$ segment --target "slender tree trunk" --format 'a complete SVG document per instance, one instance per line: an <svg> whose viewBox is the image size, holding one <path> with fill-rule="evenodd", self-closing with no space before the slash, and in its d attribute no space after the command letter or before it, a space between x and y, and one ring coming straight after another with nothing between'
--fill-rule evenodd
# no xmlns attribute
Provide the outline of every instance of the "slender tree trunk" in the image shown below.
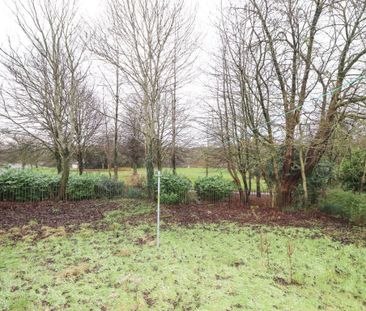
<svg viewBox="0 0 366 311"><path fill-rule="evenodd" d="M84 172L84 159L83 154L81 150L79 150L77 154L77 159L78 165L79 175L82 175Z"/></svg>
<svg viewBox="0 0 366 311"><path fill-rule="evenodd" d="M62 170L62 163L60 154L57 149L54 153L54 155L56 163L57 173L60 174L61 174Z"/></svg>
<svg viewBox="0 0 366 311"><path fill-rule="evenodd" d="M177 117L176 112L177 100L176 95L177 87L176 66L176 49L173 51L175 52L174 59L174 74L173 89L172 110L172 145L171 160L172 170L174 175L176 175L176 119Z"/></svg>
<svg viewBox="0 0 366 311"><path fill-rule="evenodd" d="M248 203L249 199L248 190L248 184L246 175L246 171L240 171L241 179L242 177L243 184L244 190L243 188L244 196L244 202L247 203Z"/></svg>
<svg viewBox="0 0 366 311"><path fill-rule="evenodd" d="M154 174L153 155L153 145L151 141L148 141L146 147L146 158L145 162L147 174L147 191L148 197L149 199L153 199L154 195L154 191L153 187L154 181Z"/></svg>
<svg viewBox="0 0 366 311"><path fill-rule="evenodd" d="M305 168L304 154L303 145L302 146L303 140L303 132L301 126L301 124L299 124L300 137L300 139L301 137L299 154L300 162L301 175L302 181L302 185L304 193L304 197L303 202L304 202L304 206L307 206L308 204L308 195L307 180Z"/></svg>
<svg viewBox="0 0 366 311"><path fill-rule="evenodd" d="M248 180L249 180L247 193L248 195L249 197L252 189L252 174L253 173L249 172Z"/></svg>
<svg viewBox="0 0 366 311"><path fill-rule="evenodd" d="M304 193L304 205L307 206L308 202L308 195L307 180L305 168L304 158L303 153L303 149L301 145L300 150L300 155L299 153L300 161L300 167L301 171L302 185Z"/></svg>
<svg viewBox="0 0 366 311"><path fill-rule="evenodd" d="M157 142L156 151L156 161L157 169L160 171L162 171L162 150L161 141L160 138Z"/></svg>
<svg viewBox="0 0 366 311"><path fill-rule="evenodd" d="M176 174L176 115L175 103L173 104L172 121L172 144L171 159L172 171L175 176Z"/></svg>
<svg viewBox="0 0 366 311"><path fill-rule="evenodd" d="M256 176L256 195L257 197L261 197L261 179L260 172L258 169Z"/></svg>
<svg viewBox="0 0 366 311"><path fill-rule="evenodd" d="M114 129L114 143L113 158L114 178L116 180L118 180L118 124L119 104L119 69L117 65L116 67L116 85L115 104L115 108Z"/></svg>
<svg viewBox="0 0 366 311"><path fill-rule="evenodd" d="M66 200L67 198L67 194L66 196L67 190L67 186L69 178L70 168L70 160L68 152L66 154L62 155L62 172L59 187L58 196L58 200Z"/></svg>

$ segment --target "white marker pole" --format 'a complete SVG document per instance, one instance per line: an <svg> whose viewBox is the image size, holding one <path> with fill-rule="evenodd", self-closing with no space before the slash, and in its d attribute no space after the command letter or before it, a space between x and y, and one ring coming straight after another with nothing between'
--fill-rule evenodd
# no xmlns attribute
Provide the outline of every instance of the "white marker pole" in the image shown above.
<svg viewBox="0 0 366 311"><path fill-rule="evenodd" d="M159 248L160 244L160 183L161 173L162 172L158 171L158 185L157 202L157 248Z"/></svg>

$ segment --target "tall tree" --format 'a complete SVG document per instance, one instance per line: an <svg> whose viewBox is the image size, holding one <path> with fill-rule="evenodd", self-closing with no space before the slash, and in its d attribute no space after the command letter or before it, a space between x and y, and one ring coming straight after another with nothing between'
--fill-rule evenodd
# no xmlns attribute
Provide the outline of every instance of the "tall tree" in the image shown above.
<svg viewBox="0 0 366 311"><path fill-rule="evenodd" d="M363 108L365 84L363 64L366 58L366 43L363 37L366 27L366 3L362 1L336 1L326 0L296 1L248 0L244 5L238 1L231 1L225 9L226 14L223 18L227 26L221 33L225 40L225 61L230 73L224 72L220 75L234 85L234 95L229 98L243 97L244 114L239 114L234 111L228 111L228 120L234 120L236 116L244 116L249 129L250 139L259 139L271 159L271 169L262 171L268 182L276 186L276 205L283 207L293 203L295 191L301 180L305 180L314 170L331 143L336 129L345 119L361 117L364 112ZM302 170L297 163L299 151L301 151ZM299 130L300 124L307 124L306 128ZM229 135L230 140L235 136Z"/></svg>
<svg viewBox="0 0 366 311"><path fill-rule="evenodd" d="M138 96L138 101L142 107L142 118L145 147L145 162L147 173L147 185L149 197L153 197L154 158L157 154L156 162L161 164L161 156L154 151L160 151L161 141L165 126L158 117L166 118L163 108L167 93L171 91L174 59L179 59L179 53L183 53L185 45L191 29L182 26L177 37L176 25L189 25L189 23L181 23L185 18L185 6L183 1L149 0L110 0L108 5L115 22L115 27L112 27L113 36L119 43L117 47L112 44L108 44L108 48L100 49L99 54L120 69L132 88L132 92ZM182 57L179 61L182 67L188 57ZM120 55L118 63L112 55L116 54ZM175 68L178 69L177 61Z"/></svg>
<svg viewBox="0 0 366 311"><path fill-rule="evenodd" d="M53 151L60 167L61 175L58 197L63 200L66 196L66 188L69 176L71 158L74 153L75 133L80 88L85 83L87 66L83 66L85 47L80 36L81 24L77 17L77 11L73 0L54 1L50 0L28 0L16 2L14 11L16 20L24 39L19 47L14 47L10 40L8 49L1 48L1 63L5 70L4 77L6 82L2 90L2 100L1 115L10 121L16 131L20 131L39 141Z"/></svg>

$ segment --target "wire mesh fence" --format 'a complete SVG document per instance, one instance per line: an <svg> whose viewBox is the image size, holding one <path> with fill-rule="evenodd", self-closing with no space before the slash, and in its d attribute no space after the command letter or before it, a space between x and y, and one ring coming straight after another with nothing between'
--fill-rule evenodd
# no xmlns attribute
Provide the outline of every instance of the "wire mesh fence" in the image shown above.
<svg viewBox="0 0 366 311"><path fill-rule="evenodd" d="M25 187L10 189L0 189L0 201L15 202L36 202L52 200L78 201L85 200L107 199L122 198L142 198L146 197L146 191L142 189L130 187L126 187L122 185L106 186L102 185L98 185L93 187L77 187L67 188L64 194L60 196L58 186L50 186L46 188L34 187Z"/></svg>
<svg viewBox="0 0 366 311"><path fill-rule="evenodd" d="M122 183L105 183L92 186L79 185L71 187L67 187L64 196L59 196L59 188L57 184L44 187L35 186L31 187L2 188L0 184L0 201L7 202L36 202L54 200L58 199L68 201L127 198L134 199L148 199L148 193L146 188L127 186ZM166 205L185 205L189 204L200 205L220 204L227 205L236 205L241 204L245 205L247 203L244 197L237 191L233 191L226 193L219 191L206 191L202 193L192 190L179 193L166 193L162 192L160 196L161 204ZM270 196L270 192L262 192L260 196ZM257 197L257 192L251 192L249 197ZM157 200L157 191L153 199Z"/></svg>

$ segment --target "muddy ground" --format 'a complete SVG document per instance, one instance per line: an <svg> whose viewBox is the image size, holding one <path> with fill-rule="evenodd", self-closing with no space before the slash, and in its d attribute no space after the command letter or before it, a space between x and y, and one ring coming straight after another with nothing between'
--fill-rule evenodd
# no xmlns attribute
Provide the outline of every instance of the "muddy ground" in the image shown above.
<svg viewBox="0 0 366 311"><path fill-rule="evenodd" d="M273 225L288 226L311 227L316 223L322 226L330 225L343 227L348 226L346 222L314 210L290 212L281 211L277 209L270 208L268 197L257 198L253 197L248 205L239 204L235 201L218 203L205 203L185 205L168 206L163 206L161 210L163 220L167 223L178 223L188 225L198 223L214 223L222 221L231 221L243 224L248 223L253 223ZM77 227L84 223L93 223L97 222L103 218L105 212L116 210L123 210L127 208L131 211L131 201L127 204L123 201L91 201L69 202L59 202L48 201L44 202L26 203L4 202L0 202L0 229L5 230L14 227L20 227L29 224L30 221L35 221L37 224L50 227L69 226ZM153 206L151 212L143 215L126 217L127 221L136 221L140 220L155 221Z"/></svg>

